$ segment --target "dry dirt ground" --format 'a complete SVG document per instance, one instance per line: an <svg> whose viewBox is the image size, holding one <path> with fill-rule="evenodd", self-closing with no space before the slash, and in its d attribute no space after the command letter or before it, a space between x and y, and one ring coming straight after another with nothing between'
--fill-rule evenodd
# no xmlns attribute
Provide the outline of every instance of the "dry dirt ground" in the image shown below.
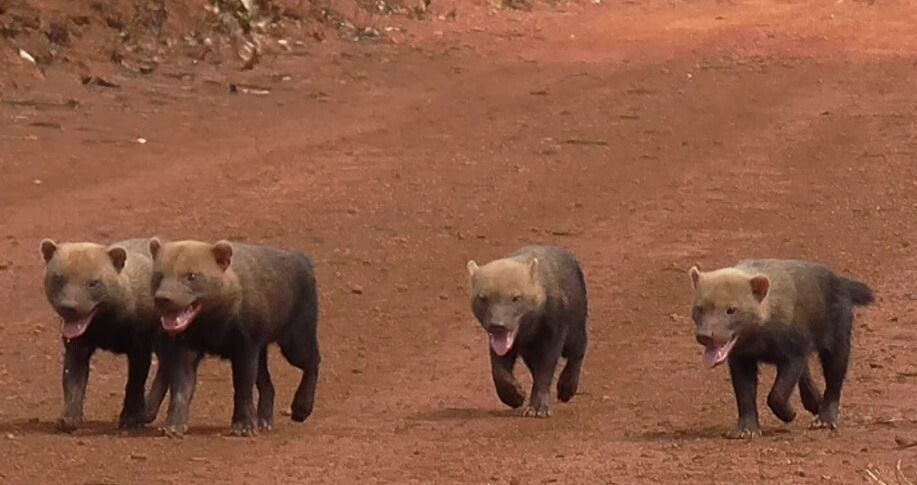
<svg viewBox="0 0 917 485"><path fill-rule="evenodd" d="M297 55L272 56L253 70L164 62L149 76L113 70L116 88L80 84L74 68L66 64L29 77L30 64L12 63L20 77L6 83L0 101L0 481L7 483L281 483L863 483L869 466L890 478L899 459L904 473L917 478L917 413L917 51L917 8L908 2L656 1L632 0L496 13L478 3L460 7L454 20L431 18L392 34L393 41L354 42L332 39L305 45ZM40 290L39 239L109 241L153 234L168 238L233 239L308 250L317 262L321 296L320 338L323 354L316 413L301 426L280 415L275 431L251 439L227 438L232 395L228 364L207 360L192 410L191 434L181 441L160 437L154 429L123 435L114 428L126 372L123 358L99 354L90 380L86 428L69 436L53 431L61 407L59 330ZM734 424L735 410L726 368L706 370L690 330L688 266L696 262L710 268L750 256L810 257L867 282L877 290L878 305L858 312L852 365L842 402L841 432L809 431L807 414L785 427L759 403L766 436L747 443L720 437ZM466 259L488 260L535 241L573 248L583 261L591 296L590 345L580 394L546 420L520 419L499 404L490 382L486 339L474 324L466 301ZM299 374L274 351L271 357L280 410L287 409ZM270 89L270 94L229 93L228 85L245 81Z"/></svg>

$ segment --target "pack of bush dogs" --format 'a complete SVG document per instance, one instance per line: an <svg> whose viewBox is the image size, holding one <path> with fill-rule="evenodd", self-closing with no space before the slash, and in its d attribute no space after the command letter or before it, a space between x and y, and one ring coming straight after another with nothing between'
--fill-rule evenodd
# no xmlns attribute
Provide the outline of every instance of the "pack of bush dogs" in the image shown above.
<svg viewBox="0 0 917 485"><path fill-rule="evenodd" d="M161 430L166 436L181 437L187 430L199 363L207 354L230 360L234 393L230 435L252 436L272 428L275 392L267 364L268 344L277 343L285 360L303 372L289 411L292 421L303 422L312 414L321 357L317 340L318 288L310 256L302 252L236 242L166 241L154 238L104 243L40 241L40 250L44 263L43 286L47 300L60 319L64 353L62 377L64 406L56 427L67 433L81 427L91 356L99 349L127 356L128 370L119 428L139 428L155 421L167 393L171 397ZM837 429L841 391L847 373L855 307L874 303L873 291L863 283L838 275L820 263L786 259L747 259L726 268L704 271L696 265L688 269L685 283L693 287L691 310L695 338L703 348L703 363L711 369L727 362L738 410L737 425L723 435L736 440L761 436L756 401L759 363L775 365L777 375L765 402L775 416L787 424L797 417L789 399L798 386L803 408L814 416L811 428ZM470 310L488 338L493 383L498 399L524 417L547 418L551 416L551 386L557 366L565 362L556 384L558 401L568 402L576 395L587 346L587 286L581 264L569 250L551 246L526 246L507 256L481 265L467 261ZM533 376L529 398L512 371L519 356ZM818 354L826 389L820 394L806 364L810 354ZM146 383L154 354L159 362L148 393ZM258 388L257 407L252 396Z"/></svg>

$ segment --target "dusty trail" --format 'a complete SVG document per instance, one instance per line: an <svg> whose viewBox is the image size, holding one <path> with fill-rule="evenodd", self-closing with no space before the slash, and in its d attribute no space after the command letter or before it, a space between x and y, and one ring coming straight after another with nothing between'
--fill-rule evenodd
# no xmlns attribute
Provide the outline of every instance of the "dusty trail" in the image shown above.
<svg viewBox="0 0 917 485"><path fill-rule="evenodd" d="M4 449L0 477L7 482L122 483L196 482L216 479L327 482L615 483L858 482L869 463L888 469L900 458L911 476L917 475L917 451L898 449L894 439L917 440L917 357L917 294L913 290L917 204L915 58L917 42L906 34L917 10L904 4L869 7L856 1L827 7L703 2L689 7L635 2L629 7L573 8L570 15L543 13L491 17L474 10L440 35L420 32L417 47L351 45L307 59L282 60L255 78L283 71L293 77L266 97L229 96L220 85L228 75L201 71L190 82L166 78L127 85L115 95L50 84L61 98L80 97L81 109L39 110L0 104L7 134L0 160L0 265L0 305L9 315L0 325L0 430ZM41 237L107 239L137 234L213 239L227 237L309 250L317 260L321 297L320 335L324 357L315 416L299 427L282 418L276 431L251 441L221 437L230 417L231 389L228 364L206 361L192 413L192 434L178 443L148 432L122 437L112 427L123 385L123 363L109 355L96 358L86 409L92 425L72 437L52 433L60 402L58 330L40 295L37 242ZM860 316L838 436L806 431L807 416L785 428L760 407L767 437L748 444L721 439L735 413L726 370L705 371L687 319L688 280L683 270L696 261L711 268L752 254L816 258L872 283L881 303ZM518 420L500 406L489 382L485 339L473 326L465 295L465 259L488 260L534 240L569 246L583 259L591 296L590 343L581 394L549 420ZM280 409L287 408L298 376L275 352L271 358ZM32 121L60 122L62 130L37 130Z"/></svg>

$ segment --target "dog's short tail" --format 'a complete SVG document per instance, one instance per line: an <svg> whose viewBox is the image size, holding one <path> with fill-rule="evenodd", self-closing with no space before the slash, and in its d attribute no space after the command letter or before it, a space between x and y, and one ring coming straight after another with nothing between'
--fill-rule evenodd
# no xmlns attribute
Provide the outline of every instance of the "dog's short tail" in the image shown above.
<svg viewBox="0 0 917 485"><path fill-rule="evenodd" d="M857 281L841 277L841 285L854 305L865 306L874 303L875 297L871 288L865 284Z"/></svg>

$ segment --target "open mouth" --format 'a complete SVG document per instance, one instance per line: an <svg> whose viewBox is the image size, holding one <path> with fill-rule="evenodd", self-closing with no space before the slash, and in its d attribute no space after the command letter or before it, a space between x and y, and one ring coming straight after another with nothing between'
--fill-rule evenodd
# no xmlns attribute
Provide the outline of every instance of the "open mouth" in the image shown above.
<svg viewBox="0 0 917 485"><path fill-rule="evenodd" d="M65 319L61 316L61 332L64 338L71 340L80 337L85 333L93 319L97 311L97 308L93 308L88 314L82 317L71 319Z"/></svg>
<svg viewBox="0 0 917 485"><path fill-rule="evenodd" d="M721 344L712 343L707 345L704 352L704 362L709 368L713 368L724 362L737 341L738 336L734 336L728 341Z"/></svg>
<svg viewBox="0 0 917 485"><path fill-rule="evenodd" d="M516 334L515 330L511 331L505 328L498 328L496 329L488 329L487 331L491 348L499 356L504 356L512 349Z"/></svg>
<svg viewBox="0 0 917 485"><path fill-rule="evenodd" d="M176 335L182 332L190 325L201 309L202 305L196 301L184 309L179 311L160 315L161 323L164 330L171 335Z"/></svg>

